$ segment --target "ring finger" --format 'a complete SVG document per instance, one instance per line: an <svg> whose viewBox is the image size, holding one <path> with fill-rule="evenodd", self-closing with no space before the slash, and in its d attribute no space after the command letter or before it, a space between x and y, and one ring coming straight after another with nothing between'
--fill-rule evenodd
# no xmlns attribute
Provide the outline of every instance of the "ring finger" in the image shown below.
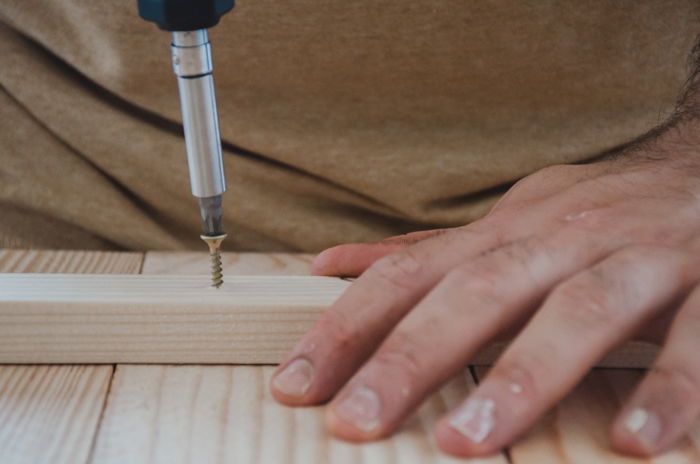
<svg viewBox="0 0 700 464"><path fill-rule="evenodd" d="M554 290L537 313L498 361L478 388L463 405L440 422L436 434L441 447L451 453L461 455L487 454L496 451L518 436L577 383L597 360L614 346L631 336L645 321L672 301L687 287L688 260L685 255L671 250L628 246L563 283Z"/></svg>

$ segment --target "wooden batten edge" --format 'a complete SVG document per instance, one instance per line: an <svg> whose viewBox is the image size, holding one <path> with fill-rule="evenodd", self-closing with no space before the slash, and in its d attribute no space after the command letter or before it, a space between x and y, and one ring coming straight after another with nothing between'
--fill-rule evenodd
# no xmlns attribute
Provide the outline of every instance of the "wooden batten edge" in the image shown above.
<svg viewBox="0 0 700 464"><path fill-rule="evenodd" d="M633 341L625 344L607 354L600 360L596 363L595 367L616 368L646 368L651 367L659 352L660 348L656 345L650 343L637 341ZM473 359L472 364L479 366L489 366L495 364L503 352L507 347L507 343L497 343L491 345L484 349Z"/></svg>
<svg viewBox="0 0 700 464"><path fill-rule="evenodd" d="M0 363L193 363L272 364L280 362L282 357L351 283L336 278L307 276L231 276L221 290L207 288L207 276L165 275L26 274L0 274ZM641 368L650 367L658 352L658 347L647 343L630 342L604 358L596 365L600 367ZM499 358L506 344L495 344L482 351L472 362L477 365L491 365Z"/></svg>
<svg viewBox="0 0 700 464"><path fill-rule="evenodd" d="M76 302L111 303L123 301L165 305L179 301L191 301L203 304L218 302L222 303L254 300L263 304L267 303L280 306L292 305L299 301L317 301L325 303L335 301L350 284L339 278L313 276L227 276L221 288L212 288L208 276L121 274L12 274L0 274L0 306L17 302Z"/></svg>

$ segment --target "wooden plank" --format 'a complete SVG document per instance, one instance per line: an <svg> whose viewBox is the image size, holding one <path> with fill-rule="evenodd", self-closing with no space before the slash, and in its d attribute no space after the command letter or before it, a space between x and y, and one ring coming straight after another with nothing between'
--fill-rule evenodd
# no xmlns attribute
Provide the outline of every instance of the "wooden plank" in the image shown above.
<svg viewBox="0 0 700 464"><path fill-rule="evenodd" d="M659 347L652 343L637 341L630 341L605 356L596 363L596 367L623 368L630 368L634 369L651 367L659 352ZM496 343L482 350L474 359L472 363L479 366L488 366L494 364L498 359L507 346L507 343Z"/></svg>
<svg viewBox="0 0 700 464"><path fill-rule="evenodd" d="M210 462L215 463L308 463L357 464L378 462L425 463L470 462L454 460L438 453L432 440L432 424L447 408L457 403L473 384L471 377L455 381L427 403L399 435L383 442L366 445L353 445L330 438L323 425L322 407L295 409L280 406L271 399L267 385L272 368L260 366L152 366L118 365L92 463L108 464L113 462L158 463ZM266 257L257 268L255 258L247 263L245 273L288 272L292 267L271 269ZM189 256L178 264L178 253L167 256L169 269L187 269ZM164 272L165 267L148 261L161 258L148 253L144 271ZM506 464L505 458L499 456L488 460L476 460L471 463ZM228 274L234 274L237 269L229 269ZM306 270L298 269L299 274L306 274Z"/></svg>
<svg viewBox="0 0 700 464"><path fill-rule="evenodd" d="M86 463L103 407L105 397L113 370L112 366L1 366L0 371L0 461L4 464L67 463L66 464Z"/></svg>
<svg viewBox="0 0 700 464"><path fill-rule="evenodd" d="M6 365L0 367L0 463L7 464L67 463L79 464L86 463L103 407L112 372L112 366L18 366ZM143 256L139 253L119 253L0 250L0 272L117 272L121 273L138 272Z"/></svg>
<svg viewBox="0 0 700 464"><path fill-rule="evenodd" d="M267 385L273 368L258 366L148 366L126 365L118 366L105 416L95 448L92 464L130 463L171 464L196 462L217 463L297 463L302 464L398 462L406 464L421 463L473 463L506 464L502 455L487 459L459 460L440 454L432 438L432 424L447 408L455 406L473 385L470 378L462 376L427 401L413 419L393 438L366 445L353 445L330 438L323 425L323 408L288 408L275 403L268 391Z"/></svg>
<svg viewBox="0 0 700 464"><path fill-rule="evenodd" d="M7 273L60 273L83 274L139 274L143 259L143 253L135 252L109 252L87 251L51 250L10 250L0 249L0 272Z"/></svg>
<svg viewBox="0 0 700 464"><path fill-rule="evenodd" d="M261 253L243 252L239 253L226 252L222 254L223 275L309 275L311 268L311 264L315 255L309 254L277 253ZM143 274L165 274L206 275L209 271L209 261L205 254L198 252L148 252L144 261Z"/></svg>
<svg viewBox="0 0 700 464"><path fill-rule="evenodd" d="M612 450L608 436L611 423L621 406L643 375L644 371L628 369L595 369L589 373L574 391L563 400L518 441L510 449L512 464L588 464L592 463L623 464L694 464L700 461L700 420L692 431L690 437L669 452L651 459L639 459L621 455ZM478 378L483 378L486 374L486 368L481 367L476 370Z"/></svg>
<svg viewBox="0 0 700 464"><path fill-rule="evenodd" d="M298 339L349 284L339 279L322 277L278 276L230 276L220 289L210 288L207 276L157 276L38 274L0 274L0 362L31 363L278 363Z"/></svg>
<svg viewBox="0 0 700 464"><path fill-rule="evenodd" d="M112 275L0 274L0 363L277 363L320 315L350 284L335 278L304 276L239 276L234 271L220 289L210 289L206 272L196 276L178 275ZM643 367L652 364L658 347L634 341L604 359L599 365L611 367ZM502 344L487 349L477 357L474 364L489 364L496 360L503 348ZM148 269L168 269L147 262ZM250 256L244 267L251 271L252 260ZM169 254L166 260L173 265L175 255ZM264 269L270 267L266 254ZM205 256L200 253L200 261L206 262ZM189 260L181 262L180 270Z"/></svg>

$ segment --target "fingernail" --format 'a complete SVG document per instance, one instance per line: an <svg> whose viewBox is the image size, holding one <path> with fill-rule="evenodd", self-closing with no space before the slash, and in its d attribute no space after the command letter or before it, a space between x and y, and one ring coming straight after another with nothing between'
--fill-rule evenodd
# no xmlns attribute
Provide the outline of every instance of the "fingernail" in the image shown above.
<svg viewBox="0 0 700 464"><path fill-rule="evenodd" d="M634 435L637 439L647 450L654 450L661 434L661 425L660 421L656 415L645 408L637 407L630 411L624 421L624 427L629 433Z"/></svg>
<svg viewBox="0 0 700 464"><path fill-rule="evenodd" d="M286 395L293 396L303 396L309 389L312 383L314 371L313 365L307 359L299 358L290 363L286 368L276 375L273 381L274 388Z"/></svg>
<svg viewBox="0 0 700 464"><path fill-rule="evenodd" d="M339 417L363 431L367 432L371 432L376 429L379 425L380 401L378 395L371 389L364 387L359 387L349 395L336 407L335 411Z"/></svg>
<svg viewBox="0 0 700 464"><path fill-rule="evenodd" d="M475 443L480 443L484 441L492 431L495 425L494 413L495 405L494 400L475 397L470 399L456 411L449 420L450 426Z"/></svg>

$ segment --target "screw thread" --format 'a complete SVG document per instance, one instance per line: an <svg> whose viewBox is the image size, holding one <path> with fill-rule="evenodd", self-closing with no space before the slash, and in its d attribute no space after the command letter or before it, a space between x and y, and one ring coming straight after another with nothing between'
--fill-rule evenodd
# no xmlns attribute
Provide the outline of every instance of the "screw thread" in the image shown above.
<svg viewBox="0 0 700 464"><path fill-rule="evenodd" d="M211 267L212 287L219 288L223 283L223 269L220 249L221 243L226 237L226 234L215 236L202 235L201 238L207 243L210 253Z"/></svg>
<svg viewBox="0 0 700 464"><path fill-rule="evenodd" d="M218 288L223 284L223 275L221 255L220 251L218 249L213 251L210 255L211 259L211 266L212 286Z"/></svg>

